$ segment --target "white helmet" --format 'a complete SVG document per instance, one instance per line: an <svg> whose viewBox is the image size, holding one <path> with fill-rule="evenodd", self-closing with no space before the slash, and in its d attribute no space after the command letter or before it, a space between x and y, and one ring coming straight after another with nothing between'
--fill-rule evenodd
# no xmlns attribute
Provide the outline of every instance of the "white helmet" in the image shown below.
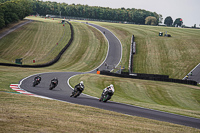
<svg viewBox="0 0 200 133"><path fill-rule="evenodd" d="M113 87L113 84L110 84L110 87Z"/></svg>
<svg viewBox="0 0 200 133"><path fill-rule="evenodd" d="M81 81L80 84L83 84L83 81Z"/></svg>

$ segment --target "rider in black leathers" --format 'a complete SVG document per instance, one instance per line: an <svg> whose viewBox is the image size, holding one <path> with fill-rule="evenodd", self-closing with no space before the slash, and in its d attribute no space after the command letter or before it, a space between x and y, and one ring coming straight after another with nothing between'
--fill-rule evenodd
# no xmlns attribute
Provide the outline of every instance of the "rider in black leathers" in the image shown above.
<svg viewBox="0 0 200 133"><path fill-rule="evenodd" d="M38 76L34 77L33 86L34 87L40 83L41 79L40 75L36 75Z"/></svg>
<svg viewBox="0 0 200 133"><path fill-rule="evenodd" d="M35 82L38 78L40 83L41 79L40 75L37 75L34 79Z"/></svg>
<svg viewBox="0 0 200 133"><path fill-rule="evenodd" d="M81 82L74 87L74 90L70 96L70 97L74 96L74 95L77 91L81 91L81 93L84 89L84 85L82 80Z"/></svg>
<svg viewBox="0 0 200 133"><path fill-rule="evenodd" d="M58 80L55 76L55 78L51 80L51 84L52 83L57 86L58 82Z"/></svg>
<svg viewBox="0 0 200 133"><path fill-rule="evenodd" d="M49 89L51 90L57 86L58 84L58 80L55 76L55 78L51 80L50 86Z"/></svg>
<svg viewBox="0 0 200 133"><path fill-rule="evenodd" d="M51 84L52 83L56 85L58 84L58 80L55 76L55 78L51 80Z"/></svg>

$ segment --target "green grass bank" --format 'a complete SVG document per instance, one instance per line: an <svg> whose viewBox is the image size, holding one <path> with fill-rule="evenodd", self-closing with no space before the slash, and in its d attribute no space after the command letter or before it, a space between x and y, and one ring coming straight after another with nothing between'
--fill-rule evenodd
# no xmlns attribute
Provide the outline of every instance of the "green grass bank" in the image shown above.
<svg viewBox="0 0 200 133"><path fill-rule="evenodd" d="M14 92L9 87L10 84L17 83L22 79L30 75L44 72L79 71L79 72L91 70L99 66L106 56L107 48L107 43L104 37L100 32L93 28L84 24L71 22L74 28L75 35L75 39L70 47L62 57L59 62L49 67L35 69L33 68L20 68L0 66L0 132L114 132L181 132L200 132L199 129L163 122L133 116L129 116L118 113L90 107L50 100L32 97L19 94L7 93L8 92ZM85 93L88 94L99 97L104 87L111 83L115 85L116 92L112 100L115 101L120 100L126 103L167 111L171 109L176 113L179 109L182 115L183 114L199 118L199 111L197 111L199 103L199 89L192 86L181 86L178 84L173 84L143 81L139 80L112 78L93 75L81 75L70 81L72 85L80 78L85 80L86 86ZM5 52L8 56L0 56L0 61L9 62L13 59L27 55L25 59L32 60L34 56L39 58L38 53L43 57L51 50L63 34L63 25L58 23L60 20L56 20L34 17L31 19L35 19L34 25L30 24L23 27L19 31L12 35L7 35L8 39L2 43L0 39L0 50L5 49L0 53ZM114 30L117 37L122 36L120 39L123 44L123 64L126 64L127 61L124 56L128 55L125 51L129 51L127 46L129 38L129 30L123 29L124 25L116 24L100 23ZM35 35L35 41L38 43L32 43L24 38L27 34ZM51 28L59 30L59 32L54 32L50 33L49 38L47 32L45 36L36 36L41 32L45 33L51 29ZM21 44L16 42L22 42L25 41L31 43L30 45L25 47ZM189 99L185 106L181 100ZM16 47L14 50L4 50L9 47ZM32 54L28 52L30 48L35 50ZM179 94L178 99L175 98L173 93ZM20 56L16 56L15 50L19 51ZM129 89L130 94L125 93L128 91L123 90L124 88ZM12 46L6 41L15 42ZM40 43L43 47L38 49L35 45L39 46ZM49 29L45 25L47 22L49 26L53 26ZM137 29L137 25L130 25L130 29L132 26ZM28 29L35 26L32 30L28 31L26 30ZM143 38L137 38L137 43ZM23 46L25 52L20 51ZM164 94L168 94L168 96L162 97ZM144 36L142 32L138 35ZM183 93L178 93L181 89ZM75 128L73 125L79 125ZM66 35L70 35L68 31ZM60 33L60 37L56 35ZM45 58L45 62L49 59ZM90 88L94 86L94 90ZM119 30L119 25L122 29ZM93 76L93 79L88 78ZM188 98L183 98L184 95ZM104 127L106 123L107 128ZM123 42L123 36L125 40ZM180 105L176 104L180 102ZM189 105L190 103L195 105ZM127 38L127 43L125 43ZM166 102L167 99L169 103Z"/></svg>

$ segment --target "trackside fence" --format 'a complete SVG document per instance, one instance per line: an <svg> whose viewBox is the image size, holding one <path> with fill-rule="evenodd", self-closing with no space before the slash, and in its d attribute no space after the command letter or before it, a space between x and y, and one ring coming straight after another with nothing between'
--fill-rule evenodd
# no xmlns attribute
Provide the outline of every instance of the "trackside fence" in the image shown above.
<svg viewBox="0 0 200 133"><path fill-rule="evenodd" d="M130 48L130 52L129 63L129 73L132 73L133 71L133 62L134 54L136 54L136 44L134 40L135 40L134 35L132 35Z"/></svg>
<svg viewBox="0 0 200 133"><path fill-rule="evenodd" d="M131 78L137 79L150 80L158 81L171 82L184 84L197 85L197 82L195 81L189 80L173 79L168 77L170 76L166 75L162 75L152 74L134 73L130 74L127 72L122 72L121 74L115 73L111 73L113 72L102 70L104 71L100 71L100 74L105 75L118 77Z"/></svg>

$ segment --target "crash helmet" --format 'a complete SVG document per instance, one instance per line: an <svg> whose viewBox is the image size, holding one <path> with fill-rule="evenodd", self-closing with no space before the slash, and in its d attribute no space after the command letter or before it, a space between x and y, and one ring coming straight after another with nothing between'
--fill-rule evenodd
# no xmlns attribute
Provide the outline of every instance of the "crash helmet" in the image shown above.
<svg viewBox="0 0 200 133"><path fill-rule="evenodd" d="M113 84L110 84L110 87L113 87Z"/></svg>
<svg viewBox="0 0 200 133"><path fill-rule="evenodd" d="M82 81L79 83L83 85L83 81Z"/></svg>

